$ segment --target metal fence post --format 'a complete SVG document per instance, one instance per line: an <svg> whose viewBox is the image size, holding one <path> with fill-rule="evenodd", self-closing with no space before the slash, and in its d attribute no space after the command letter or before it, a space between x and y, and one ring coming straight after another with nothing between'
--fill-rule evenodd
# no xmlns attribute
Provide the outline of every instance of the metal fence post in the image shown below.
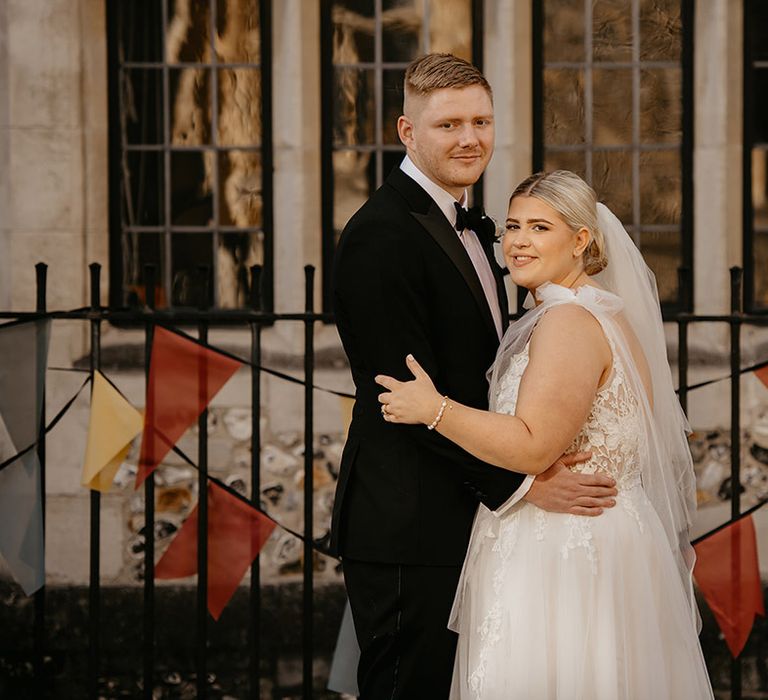
<svg viewBox="0 0 768 700"><path fill-rule="evenodd" d="M261 402L261 337L262 325L261 321L250 321L251 339L251 469L251 502L259 507L261 494L260 473L261 436L260 432ZM248 637L249 643L249 697L253 700L260 698L260 627L261 619L260 558L258 554L250 568L249 611ZM261 266L255 264L251 269L251 295L250 302L252 310L259 312L262 308L262 296L261 292L262 272Z"/></svg>
<svg viewBox="0 0 768 700"><path fill-rule="evenodd" d="M97 700L99 696L100 644L100 496L100 492L92 489L90 493L90 553L89 576L89 638L88 687L89 697L93 700ZM100 280L101 264L93 263L89 265L90 273L90 310L93 314L90 323L90 355L91 397L93 393L95 372L100 369L100 337L101 321L98 315L100 311Z"/></svg>
<svg viewBox="0 0 768 700"><path fill-rule="evenodd" d="M44 676L45 657L47 652L46 617L46 588L45 584L34 593L33 650L33 667L37 687L40 692L44 692L45 685ZM41 509L43 538L45 547L46 517L46 438L45 434L46 414L46 392L44 383L42 394L42 401L37 451L37 455L39 463ZM36 312L44 314L47 310L47 264L41 262L36 264Z"/></svg>
<svg viewBox="0 0 768 700"><path fill-rule="evenodd" d="M691 308L689 304L692 295L690 285L690 269L682 267L678 269L678 284L685 311L676 318L678 329L678 386L679 390L678 395L681 406L686 415L688 414L688 344L688 320L686 315Z"/></svg>
<svg viewBox="0 0 768 700"><path fill-rule="evenodd" d="M149 473L144 483L145 509L144 541L143 638L143 695L146 700L153 700L155 643L155 615L154 556L155 504L154 473ZM146 399L147 414L151 411L154 401L154 397L149 382L151 356L154 331L154 317L148 317L145 322L145 374L147 386ZM156 270L154 265L146 265L145 273L146 305L150 311L154 311L155 305ZM148 444L152 444L152 426L148 425Z"/></svg>
<svg viewBox="0 0 768 700"><path fill-rule="evenodd" d="M305 422L304 429L304 523L303 574L303 656L302 691L304 700L311 700L313 684L313 578L313 498L314 492L313 465L314 461L313 426L314 337L314 321L312 317L314 302L314 266L308 265L305 268L305 304L306 318L305 322L304 401Z"/></svg>
<svg viewBox="0 0 768 700"><path fill-rule="evenodd" d="M206 403L207 377L208 372L207 359L203 353L198 366L198 385L199 399L204 407L198 419L198 494L197 589L196 672L197 697L201 699L207 698L207 617L208 565L208 512L207 489L208 463L208 438L207 434L208 412ZM208 307L209 277L210 271L207 266L200 266L198 271L201 282L199 309L204 312ZM198 325L198 337L201 342L208 343L208 322L201 319Z"/></svg>
<svg viewBox="0 0 768 700"><path fill-rule="evenodd" d="M740 467L741 447L740 408L741 350L740 346L742 285L742 268L732 267L730 271L731 312L730 317L730 362L731 384L731 517L734 521L741 515L741 496ZM731 700L742 700L742 670L741 657L731 660ZM731 564L731 571L739 571L741 567L739 562L740 548L735 541L730 553L735 559ZM739 533L735 531L732 536L736 538ZM734 586L734 596L739 594Z"/></svg>

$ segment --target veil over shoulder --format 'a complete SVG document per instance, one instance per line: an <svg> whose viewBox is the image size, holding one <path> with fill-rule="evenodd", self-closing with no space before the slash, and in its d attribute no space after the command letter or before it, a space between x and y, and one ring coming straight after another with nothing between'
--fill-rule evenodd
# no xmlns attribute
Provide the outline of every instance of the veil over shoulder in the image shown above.
<svg viewBox="0 0 768 700"><path fill-rule="evenodd" d="M605 238L608 267L592 278L599 286L585 285L575 290L548 283L540 286L535 293L538 304L510 326L503 338L494 364L489 372L491 411L497 410L493 400L499 393L499 384L516 355L524 351L539 320L552 307L566 303L576 303L584 307L599 321L610 344L625 368L628 387L639 399L642 419L637 429L641 432L640 471L643 487L662 524L688 599L692 624L698 625L699 621L693 590L692 575L694 553L689 540L689 531L696 503L695 477L687 439L689 427L676 396L666 352L666 345L655 277L619 220L606 206L598 203L598 224ZM650 386L642 380L639 366L646 363L650 380Z"/></svg>

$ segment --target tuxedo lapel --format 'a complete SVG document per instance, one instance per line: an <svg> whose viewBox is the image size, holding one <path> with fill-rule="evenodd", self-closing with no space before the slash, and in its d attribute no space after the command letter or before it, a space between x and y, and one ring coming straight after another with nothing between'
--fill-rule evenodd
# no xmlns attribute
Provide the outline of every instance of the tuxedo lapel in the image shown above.
<svg viewBox="0 0 768 700"><path fill-rule="evenodd" d="M452 228L439 208L430 197L431 204L430 208L426 214L412 211L411 215L423 226L448 256L461 273L477 303L483 317L495 337L497 333L495 323L482 286L473 264L456 231Z"/></svg>
<svg viewBox="0 0 768 700"><path fill-rule="evenodd" d="M498 337L495 323L483 288L473 264L459 237L433 199L410 177L403 172L400 168L396 166L387 178L385 185L394 189L405 201L412 217L429 233L447 255L462 275L473 297L487 326L494 336ZM507 304L502 304L502 317L506 317Z"/></svg>

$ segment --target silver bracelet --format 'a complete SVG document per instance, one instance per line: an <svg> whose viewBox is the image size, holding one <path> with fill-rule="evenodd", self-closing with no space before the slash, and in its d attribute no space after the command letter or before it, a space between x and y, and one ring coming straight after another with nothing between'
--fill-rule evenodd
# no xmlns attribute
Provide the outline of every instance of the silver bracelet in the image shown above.
<svg viewBox="0 0 768 700"><path fill-rule="evenodd" d="M447 395L443 397L439 411L433 422L427 426L428 430L434 430L437 426L441 420L444 414L447 405L448 399Z"/></svg>

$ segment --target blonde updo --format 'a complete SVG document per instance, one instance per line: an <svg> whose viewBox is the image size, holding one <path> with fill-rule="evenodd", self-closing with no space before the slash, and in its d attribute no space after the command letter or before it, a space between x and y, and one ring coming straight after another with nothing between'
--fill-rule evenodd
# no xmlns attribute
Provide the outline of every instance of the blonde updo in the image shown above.
<svg viewBox="0 0 768 700"><path fill-rule="evenodd" d="M540 172L532 175L519 184L510 197L510 203L516 197L522 195L535 197L552 207L575 233L584 227L590 232L590 242L582 255L584 269L587 275L595 275L606 267L608 262L605 252L605 243L603 234L598 227L597 216L597 198L595 192L582 178L569 170L557 170L550 172Z"/></svg>

